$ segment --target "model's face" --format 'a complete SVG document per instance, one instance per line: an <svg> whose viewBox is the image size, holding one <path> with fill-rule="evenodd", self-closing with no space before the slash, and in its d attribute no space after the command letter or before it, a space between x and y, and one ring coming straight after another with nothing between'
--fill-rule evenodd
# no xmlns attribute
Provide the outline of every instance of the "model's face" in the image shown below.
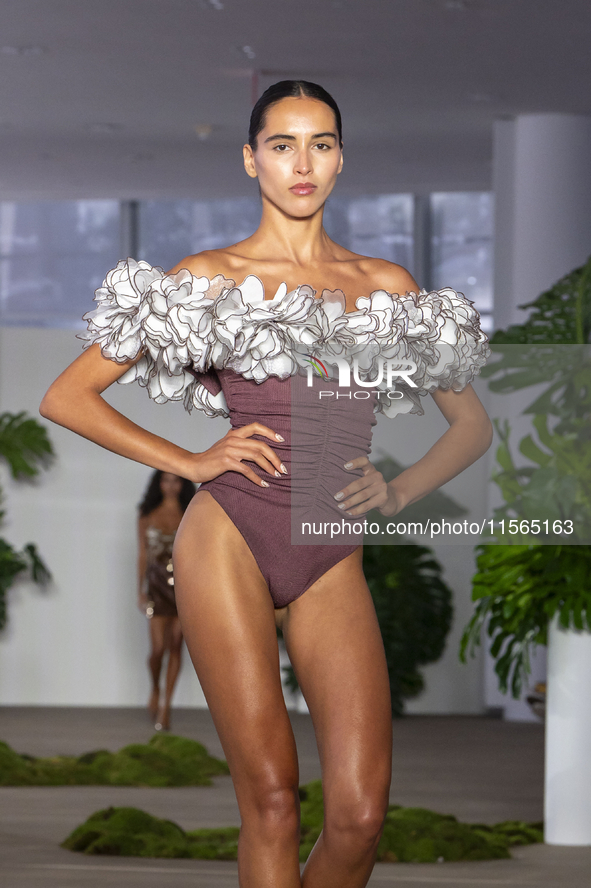
<svg viewBox="0 0 591 888"><path fill-rule="evenodd" d="M304 97L283 99L267 109L265 125L257 138L257 149L253 152L249 145L244 145L244 160L247 173L253 178L258 177L262 195L290 216L302 218L312 215L323 205L333 188L343 163L334 113L324 102Z"/></svg>
<svg viewBox="0 0 591 888"><path fill-rule="evenodd" d="M182 489L182 479L178 476L174 474L166 472L162 474L160 482L160 488L162 493L165 498L172 497L178 498Z"/></svg>

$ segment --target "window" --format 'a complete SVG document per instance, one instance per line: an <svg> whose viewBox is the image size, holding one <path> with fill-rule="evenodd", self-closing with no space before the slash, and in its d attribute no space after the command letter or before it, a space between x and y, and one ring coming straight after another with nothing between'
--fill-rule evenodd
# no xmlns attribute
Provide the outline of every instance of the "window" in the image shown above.
<svg viewBox="0 0 591 888"><path fill-rule="evenodd" d="M129 254L168 270L189 254L238 242L255 232L260 220L260 200L256 197L202 201L182 200L126 202L103 200L23 202L0 202L0 323L5 325L60 326L83 327L82 315L92 307L92 294L102 283L106 272ZM415 200L412 194L391 194L351 198L332 196L326 204L325 225L330 237L356 253L387 259L411 269L420 268L419 283L429 288L453 287L475 302L487 331L492 325L493 198L489 192L434 193L427 199ZM424 231L423 244L415 243L413 231ZM418 250L426 252L419 261Z"/></svg>
<svg viewBox="0 0 591 888"><path fill-rule="evenodd" d="M251 235L259 224L261 212L259 198L243 198L206 201L148 201L139 203L139 257L165 268L173 267L186 255L235 243ZM406 266L412 263L413 232L413 200L411 195L395 195L360 198L330 198L325 209L325 228L332 238L352 251L390 260Z"/></svg>
<svg viewBox="0 0 591 888"><path fill-rule="evenodd" d="M138 257L167 270L173 267L187 255L232 244L244 239L254 233L260 221L260 201L256 198L240 198L203 201L182 200L172 201L143 201L139 203L137 240L138 244Z"/></svg>
<svg viewBox="0 0 591 888"><path fill-rule="evenodd" d="M3 325L62 326L81 325L81 315L91 308L91 294L102 282L106 271L116 263L119 257L120 228L119 223L119 202L107 200L79 200L81 201L0 202L0 319Z"/></svg>
<svg viewBox="0 0 591 888"><path fill-rule="evenodd" d="M325 211L325 227L330 237L353 252L395 262L407 268L413 266L413 197L409 194L394 194L373 196L349 199L345 198L329 198Z"/></svg>
<svg viewBox="0 0 591 888"><path fill-rule="evenodd" d="M493 257L493 194L485 192L468 192L464 193L433 193L430 198L430 227L431 237L430 286L435 289L449 286L462 293L474 303L481 316L483 329L489 333L492 329L493 294L492 283Z"/></svg>

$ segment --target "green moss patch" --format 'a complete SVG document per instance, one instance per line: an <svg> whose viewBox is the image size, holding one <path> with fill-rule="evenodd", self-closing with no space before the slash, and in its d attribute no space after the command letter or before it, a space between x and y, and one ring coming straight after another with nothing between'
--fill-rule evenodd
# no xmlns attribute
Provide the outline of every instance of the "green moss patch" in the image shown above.
<svg viewBox="0 0 591 888"><path fill-rule="evenodd" d="M444 815L422 808L405 808L398 806L390 806L386 818L383 835L379 845L377 859L381 862L429 862L510 858L510 846L543 842L542 824L529 824L513 821L498 824L493 826L461 823L452 815ZM300 860L306 860L322 829L324 813L321 781L315 781L300 788L301 812L301 831Z"/></svg>
<svg viewBox="0 0 591 888"><path fill-rule="evenodd" d="M543 841L541 824L527 824L513 821L491 826L459 823L455 817L435 813L426 809L391 806L388 812L383 836L378 851L378 860L382 862L427 862L508 858L511 846ZM63 842L63 847L88 854L104 854L129 856L236 860L239 829L234 827L185 831L171 821L161 820L135 808L110 808L95 813ZM319 780L300 788L301 808L301 831L300 860L306 860L322 829L323 813L322 786Z"/></svg>
<svg viewBox="0 0 591 888"><path fill-rule="evenodd" d="M126 807L111 808L95 812L87 821L76 829L62 844L66 849L91 854L168 858L186 858L236 860L239 829L234 827L216 830L210 829L187 832L171 821L160 819L138 809Z"/></svg>
<svg viewBox="0 0 591 888"><path fill-rule="evenodd" d="M452 815L442 815L423 808L401 808L391 807L387 815L383 834L378 851L378 859L385 862L425 862L498 859L510 857L510 842L507 836L496 831L496 827L490 827L486 830L474 828L471 824L459 823Z"/></svg>
<svg viewBox="0 0 591 888"><path fill-rule="evenodd" d="M5 743L0 742L0 786L45 785L119 785L152 787L210 785L212 776L229 774L227 763L209 755L204 746L193 740L166 734L155 734L148 744L132 744L114 753L107 750L99 750L76 757L61 756L52 758L36 758L18 754Z"/></svg>

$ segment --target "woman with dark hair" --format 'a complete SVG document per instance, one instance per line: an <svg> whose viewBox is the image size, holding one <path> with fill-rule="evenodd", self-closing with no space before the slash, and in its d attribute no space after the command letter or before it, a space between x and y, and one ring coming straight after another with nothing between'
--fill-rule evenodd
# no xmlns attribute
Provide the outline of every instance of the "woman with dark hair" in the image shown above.
<svg viewBox="0 0 591 888"><path fill-rule="evenodd" d="M152 687L148 709L157 730L169 730L171 701L180 669L183 637L175 599L172 552L175 535L184 513L196 490L194 483L171 473L156 470L152 475L139 508L138 529L138 607L149 618L151 649L148 662L152 683ZM160 706L160 680L163 658L168 651L168 658L165 686L164 702Z"/></svg>
<svg viewBox="0 0 591 888"><path fill-rule="evenodd" d="M323 210L343 165L341 120L334 100L319 86L303 81L282 81L265 92L255 106L243 155L246 173L259 181L263 214L257 232L238 244L187 257L168 273L142 262L120 262L96 294L97 308L87 316L89 348L53 383L40 407L43 415L128 458L202 482L178 530L174 553L176 596L183 633L228 760L241 812L238 864L241 888L362 888L370 878L387 809L391 767L391 711L385 655L372 601L362 570L362 542L354 533L340 544L292 545L291 508L311 517L317 508L337 519L362 516L373 508L390 517L460 473L490 447L491 424L470 383L487 357L486 339L471 303L451 289L426 293L400 265L355 254L332 241L323 228ZM322 765L325 819L323 830L300 876L298 768L295 742L282 691L275 623L281 625L289 655L312 717ZM138 380L155 401L182 400L211 416L229 416L233 428L209 449L195 454L135 425L100 397L112 382ZM388 484L368 459L374 414L422 413L419 396L430 394L450 426L421 459ZM353 356L357 383L331 397L314 389L312 366L325 367ZM399 362L401 383L369 383L384 360Z"/></svg>

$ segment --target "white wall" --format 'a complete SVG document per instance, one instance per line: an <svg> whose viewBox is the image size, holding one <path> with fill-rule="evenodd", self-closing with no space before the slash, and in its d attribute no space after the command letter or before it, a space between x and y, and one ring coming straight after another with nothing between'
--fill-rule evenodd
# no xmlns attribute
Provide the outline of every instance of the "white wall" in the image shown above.
<svg viewBox="0 0 591 888"><path fill-rule="evenodd" d="M0 704L144 705L149 687L145 658L148 651L147 624L135 606L136 506L151 470L107 452L53 424L49 429L58 456L51 469L34 484L6 482L7 521L1 533L17 546L34 540L51 569L55 581L46 594L29 584L19 585L10 595L9 626L0 639ZM483 705L480 660L461 667L457 655L459 633L471 613L470 582L474 564L472 548L440 545L434 547L445 568L445 578L456 594L454 626L442 661L426 669L427 689L421 697L408 705L411 712L480 712ZM35 412L47 386L81 350L72 331L0 327L0 410ZM108 392L108 400L138 423L191 449L202 450L226 432L228 422L186 413L180 404L155 405L137 385L114 385ZM447 425L429 398L426 418L403 417L396 421L381 421L376 434L374 453L382 446L406 464L418 458L417 438L423 451ZM483 477L475 467L449 485L451 495L465 503L482 501ZM198 683L187 656L175 700L178 705L205 705Z"/></svg>
<svg viewBox="0 0 591 888"><path fill-rule="evenodd" d="M5 488L8 517L1 533L17 546L35 540L55 579L47 594L24 584L11 594L9 627L0 640L0 702L9 704L134 705L146 702L149 685L145 660L148 650L146 621L135 606L136 508L151 470L103 450L64 429L50 424L50 433L58 456L53 467L34 484L8 482ZM0 329L0 409L15 411L27 409L33 416L48 384L80 353L81 345L72 331L14 328ZM108 399L135 421L190 448L205 448L225 432L226 422L187 415L181 405L155 405L139 387L117 385L108 391ZM187 656L175 699L178 705L203 705L203 698Z"/></svg>
<svg viewBox="0 0 591 888"><path fill-rule="evenodd" d="M199 143L157 149L147 162L129 163L129 156L136 149L103 140L74 138L56 141L45 140L42 154L37 142L29 137L6 140L5 134L0 146L2 162L0 197L7 200L75 199L110 198L122 200L137 199L178 199L182 197L202 200L227 197L254 196L258 193L257 184L245 174L242 158L242 135L233 144ZM475 152L477 156L468 158L463 144L455 152L446 136L444 149L441 140L424 136L417 151L416 141L401 151L400 143L380 145L379 149L369 147L365 144L347 144L344 167L335 194L345 196L410 192L488 190L491 186L488 136Z"/></svg>

